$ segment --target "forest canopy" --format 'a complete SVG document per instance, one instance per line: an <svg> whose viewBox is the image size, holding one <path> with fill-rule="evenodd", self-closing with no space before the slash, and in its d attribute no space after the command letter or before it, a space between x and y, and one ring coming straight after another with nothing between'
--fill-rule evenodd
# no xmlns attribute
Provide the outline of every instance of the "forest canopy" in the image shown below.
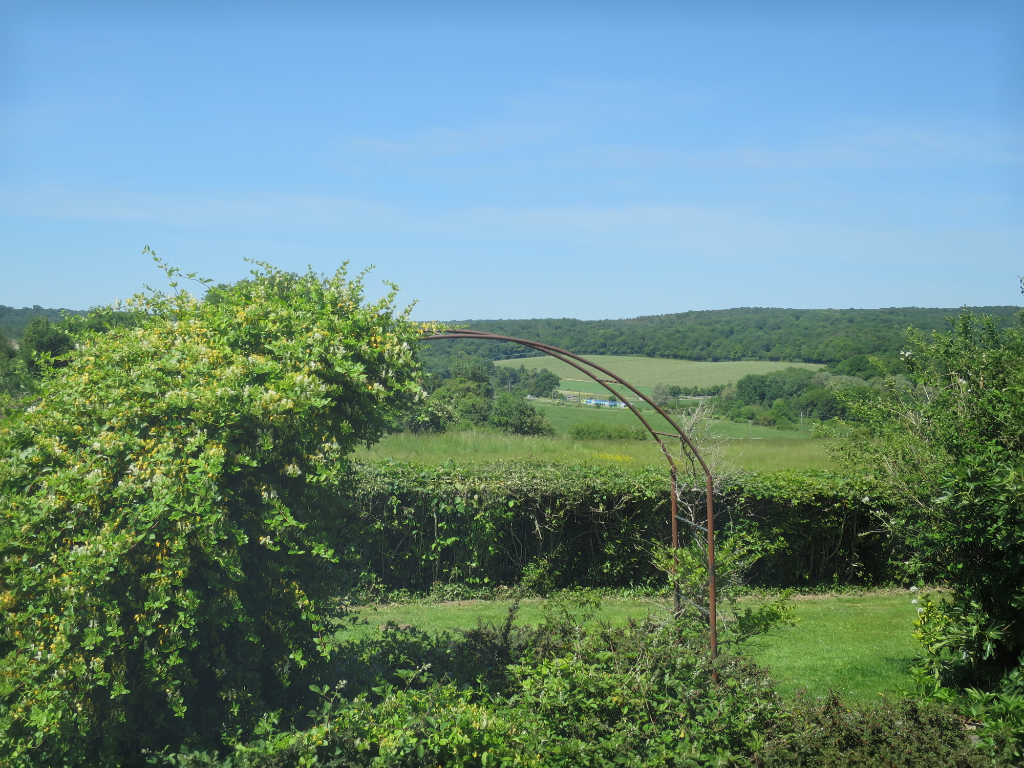
<svg viewBox="0 0 1024 768"><path fill-rule="evenodd" d="M949 317L959 314L957 309L911 308L876 309L799 309L745 308L689 312L613 320L537 319L521 320L479 320L451 322L453 326L469 326L476 330L540 341L580 354L636 355L709 361L750 359L834 363L859 355L897 356L907 343L906 329L912 326L925 333L946 330ZM484 342L466 339L435 342L431 353L442 357L458 351L473 356L498 360L525 356L522 346L507 342ZM1011 324L1020 307L1003 306L974 308L978 314L992 317L1000 327Z"/></svg>

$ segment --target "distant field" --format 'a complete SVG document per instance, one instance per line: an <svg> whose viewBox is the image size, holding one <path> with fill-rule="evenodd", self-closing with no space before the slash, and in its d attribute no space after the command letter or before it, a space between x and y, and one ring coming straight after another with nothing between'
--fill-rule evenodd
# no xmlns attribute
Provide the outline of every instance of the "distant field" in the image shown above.
<svg viewBox="0 0 1024 768"><path fill-rule="evenodd" d="M627 409L589 406L585 405L579 406L573 403L558 405L535 401L534 404L538 411L552 422L559 433L566 434L573 425L587 421L596 421L611 425L642 426L633 413ZM647 406L640 409L656 430L667 430L669 426L662 417Z"/></svg>
<svg viewBox="0 0 1024 768"><path fill-rule="evenodd" d="M660 383L684 386L707 386L732 383L749 374L761 374L790 367L795 367L816 370L824 366L815 364L761 361L709 362L653 358L640 356L590 355L587 358L624 378L632 384L652 387ZM571 381L581 379L582 375L575 369L548 356L497 361L494 365L518 368L521 364L529 369L546 368L565 380Z"/></svg>
<svg viewBox="0 0 1024 768"><path fill-rule="evenodd" d="M544 401L534 401L535 408L552 422L560 434L567 434L570 428L577 423L588 421L596 421L611 425L642 426L629 409L586 406L578 406L573 403L557 405ZM712 434L723 438L738 439L797 440L811 438L809 429L786 431L722 420L714 420L709 423ZM658 414L645 405L640 410L656 430L668 430L668 425Z"/></svg>
<svg viewBox="0 0 1024 768"><path fill-rule="evenodd" d="M589 394L608 395L608 390L598 383L591 381L579 381L567 379L560 380L559 388L563 393L570 394L582 392L585 396ZM635 384L632 380L629 382L635 386L644 394L649 395L652 393L653 387ZM628 390L622 390L622 394L629 395Z"/></svg>
<svg viewBox="0 0 1024 768"><path fill-rule="evenodd" d="M454 432L427 435L397 434L387 436L370 449L359 449L355 454L355 459L366 460L393 459L417 463L436 464L451 460L458 462L477 461L504 461L523 458L552 462L582 462L608 466L637 467L646 466L665 467L665 460L654 441L612 440L575 441L566 437L525 437L496 433ZM827 455L825 440L776 437L776 439L725 440L723 444L727 466L736 469L772 471L784 469L829 468L834 466ZM775 436L786 435L776 431Z"/></svg>

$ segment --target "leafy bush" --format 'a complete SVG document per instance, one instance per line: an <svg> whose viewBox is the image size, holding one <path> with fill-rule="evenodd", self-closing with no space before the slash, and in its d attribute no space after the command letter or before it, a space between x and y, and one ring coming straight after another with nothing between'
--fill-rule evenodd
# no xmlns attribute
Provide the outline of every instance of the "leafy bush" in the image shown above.
<svg viewBox="0 0 1024 768"><path fill-rule="evenodd" d="M74 341L64 330L51 323L47 317L34 317L28 324L20 341L21 352L29 372L34 375L40 375L47 365L63 366L67 363L65 357L74 347Z"/></svg>
<svg viewBox="0 0 1024 768"><path fill-rule="evenodd" d="M919 384L915 391L897 387L892 380L882 394L849 403L865 427L859 438L841 445L846 459L873 471L878 486L894 503L886 524L908 547L913 566L923 577L947 583L955 590L951 602L933 606L930 621L921 628L933 674L990 685L1015 665L1024 643L1024 423L1024 327L999 330L993 321L965 312L953 320L952 330L927 339L915 333L903 358Z"/></svg>
<svg viewBox="0 0 1024 768"><path fill-rule="evenodd" d="M520 397L506 392L498 394L494 401L490 419L491 423L501 431L509 433L530 436L549 435L554 433L554 428L550 421L536 410L533 405Z"/></svg>
<svg viewBox="0 0 1024 768"><path fill-rule="evenodd" d="M501 392L495 397L493 388L484 371L477 371L475 365L452 368L452 373L464 374L447 378L423 401L408 409L397 422L396 427L414 432L442 432L452 429L496 429L503 432L530 436L554 434L554 426L517 392Z"/></svg>
<svg viewBox="0 0 1024 768"><path fill-rule="evenodd" d="M605 423L593 421L585 421L573 425L569 430L569 434L573 439L582 440L615 439L644 440L649 438L649 434L641 427Z"/></svg>
<svg viewBox="0 0 1024 768"><path fill-rule="evenodd" d="M31 383L25 363L10 341L0 331L0 419L8 412L17 410L19 400L30 391Z"/></svg>
<svg viewBox="0 0 1024 768"><path fill-rule="evenodd" d="M792 722L760 752L758 764L766 768L968 768L993 765L991 759L982 752L972 747L963 719L950 708L935 703L907 700L874 708L848 707L833 693L820 702L798 701L791 714Z"/></svg>
<svg viewBox="0 0 1024 768"><path fill-rule="evenodd" d="M650 552L669 538L669 484L667 471L519 461L493 463L421 465L390 461L355 464L351 497L337 503L338 552L344 552L354 578L351 589L370 579L386 590L405 589L424 593L436 582L462 581L472 586L518 584L531 563L544 559L550 587L621 587L664 583ZM748 575L754 583L783 587L821 584L881 582L899 573L907 553L881 529L880 522L890 511L886 501L878 498L871 479L826 471L787 471L775 473L745 473L724 479L716 496L716 525L722 542L740 532L773 545L761 550ZM681 502L703 505L703 489L682 487Z"/></svg>
<svg viewBox="0 0 1024 768"><path fill-rule="evenodd" d="M499 463L427 466L388 461L356 465L351 496L337 505L338 552L343 554L352 574L371 575L387 589L409 589L425 593L436 582L462 581L471 584L518 584L530 562L547 559L551 586L610 586L643 582L658 576L649 558L650 543L667 532L668 486L666 474L652 470L625 470L587 465L568 466L525 461Z"/></svg>
<svg viewBox="0 0 1024 768"><path fill-rule="evenodd" d="M231 766L264 767L309 764L336 766L637 766L746 764L784 710L765 671L737 657L722 657L717 665L722 684L711 685L706 632L697 626L652 618L623 628L584 628L597 606L589 597L569 595L547 604L545 620L535 630L513 626L514 612L502 626L482 625L458 637L443 633L433 638L411 630L385 629L378 638L340 647L336 655L349 663L337 671L346 684L317 689L324 699L307 729L287 730L268 726L262 738L235 745ZM208 756L186 755L164 761L177 766L219 765ZM482 681L473 689L462 684L466 679Z"/></svg>
<svg viewBox="0 0 1024 768"><path fill-rule="evenodd" d="M417 393L411 346L416 329L393 306L394 290L375 304L364 304L361 279L288 274L262 264L248 281L212 290L204 302L184 293L137 296L130 305L137 322L105 333L84 334L66 366L44 375L36 405L0 428L0 638L0 761L7 765L134 761L142 750L182 744L216 746L225 730L246 733L261 714L302 701L296 687L315 660L329 654L324 632L333 609L326 599L338 576L325 511L351 477L345 454L353 447L382 435L392 414Z"/></svg>

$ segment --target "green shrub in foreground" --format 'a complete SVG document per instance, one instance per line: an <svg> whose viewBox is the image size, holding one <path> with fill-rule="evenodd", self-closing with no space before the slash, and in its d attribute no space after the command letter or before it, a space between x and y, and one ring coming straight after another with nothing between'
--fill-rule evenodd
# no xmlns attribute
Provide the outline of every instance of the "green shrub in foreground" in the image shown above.
<svg viewBox="0 0 1024 768"><path fill-rule="evenodd" d="M481 626L463 633L428 635L411 628L385 626L379 635L339 646L337 673L344 681L317 690L323 701L303 730L283 728L268 720L259 738L236 744L230 754L153 756L152 764L194 768L281 768L304 765L340 768L425 768L429 766L634 767L691 766L873 766L890 768L969 767L997 764L972 746L962 717L941 704L904 702L879 708L845 708L834 696L821 703L786 704L774 692L766 671L735 655L724 655L717 664L721 684L712 684L706 632L697 623L650 619L621 628L583 629L589 614L587 597L563 597L547 604L547 618L536 630L513 626L514 612L503 626Z"/></svg>
<svg viewBox="0 0 1024 768"><path fill-rule="evenodd" d="M792 731L779 735L760 752L758 764L768 768L892 768L896 766L911 768L969 768L993 765L992 758L971 746L963 719L952 710L932 702L907 700L874 708L854 707L848 709L834 693L821 702L798 701L792 711Z"/></svg>
<svg viewBox="0 0 1024 768"><path fill-rule="evenodd" d="M349 680L340 688L322 691L325 701L308 729L288 732L268 727L263 738L235 746L232 766L523 766L702 765L720 757L749 764L745 758L770 730L781 706L765 671L737 657L722 658L718 666L723 684L712 685L706 631L652 620L617 629L604 627L584 632L587 614L556 603L547 621L535 630L483 626L459 638L441 634L433 644L416 631L387 627L378 641L338 649L338 659L350 658L351 672L371 666L383 681ZM201 756L174 757L176 765L203 765ZM471 687L465 682L475 676L479 682Z"/></svg>
<svg viewBox="0 0 1024 768"><path fill-rule="evenodd" d="M91 765L131 763L146 749L218 746L225 731L245 733L266 710L294 710L309 696L303 670L330 651L325 641L328 590L337 577L325 511L349 477L344 457L356 444L381 436L394 412L418 392L411 346L417 329L392 307L393 295L364 306L361 281L284 273L264 265L248 281L211 291L204 302L185 294L136 297L134 325L82 337L67 365L44 376L36 405L0 430L0 765Z"/></svg>

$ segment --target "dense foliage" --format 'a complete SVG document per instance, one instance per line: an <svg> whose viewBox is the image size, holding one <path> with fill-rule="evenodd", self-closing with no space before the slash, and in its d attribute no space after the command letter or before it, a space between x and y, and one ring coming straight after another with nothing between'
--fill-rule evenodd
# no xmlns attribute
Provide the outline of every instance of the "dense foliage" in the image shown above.
<svg viewBox="0 0 1024 768"><path fill-rule="evenodd" d="M385 625L378 635L339 645L336 672L345 682L316 688L323 700L304 728L268 732L262 738L235 745L229 756L179 754L152 761L177 768L282 768L305 764L336 768L426 768L436 766L562 768L753 766L862 766L866 768L978 767L995 765L984 753L972 748L963 719L947 707L906 701L880 707L844 707L834 697L817 706L801 701L792 708L775 694L766 671L730 652L712 666L706 653L707 633L698 625L655 614L623 628L584 625L596 603L583 595L561 595L545 604L545 619L536 629L514 626L515 608L501 626L481 625L465 632L430 635L411 628ZM723 640L731 638L733 625L722 625ZM712 668L718 671L720 684L710 682Z"/></svg>
<svg viewBox="0 0 1024 768"><path fill-rule="evenodd" d="M978 685L983 689L972 693L975 701L988 702L980 710L989 727L1017 730L1018 758L1024 757L1024 479L1024 324L1001 330L993 321L965 312L955 319L952 330L927 337L915 333L904 356L919 386L913 390L898 387L893 380L884 392L849 399L849 406L865 428L854 439L840 444L843 457L872 471L876 485L894 502L886 524L896 538L907 543L911 567L923 578L944 582L953 589L952 599L925 601L917 627L926 654L923 672L931 678L926 687L940 695L946 686Z"/></svg>
<svg viewBox="0 0 1024 768"><path fill-rule="evenodd" d="M651 551L668 540L669 528L669 489L667 471L523 462L423 465L386 461L356 465L350 501L338 509L338 525L346 546L337 548L364 586L427 592L434 584L515 585L527 574L554 587L584 586L605 587L664 583L664 576L652 561ZM721 541L737 533L771 544L752 565L750 577L755 583L788 586L841 582L866 583L888 579L906 555L879 527L877 516L888 509L866 478L821 471L747 473L723 480L715 503ZM682 501L701 504L702 489L683 488Z"/></svg>
<svg viewBox="0 0 1024 768"><path fill-rule="evenodd" d="M36 317L29 322L22 335L20 342L20 351L30 373L38 377L47 366L62 366L66 364L66 356L75 346L73 339L66 331L54 324L47 317Z"/></svg>
<svg viewBox="0 0 1024 768"><path fill-rule="evenodd" d="M759 764L765 768L887 768L902 766L917 768L968 768L994 765L990 756L973 747L966 738L963 719L948 708L926 701L906 700L891 704L887 702L876 708L848 707L833 693L821 701L798 700L790 713L794 726L791 732L779 734L759 755Z"/></svg>
<svg viewBox="0 0 1024 768"><path fill-rule="evenodd" d="M0 305L0 333L10 338L20 340L28 325L36 318L44 318L53 324L62 324L67 315L75 315L84 316L86 311L49 308L45 308L38 305L31 307L17 308Z"/></svg>
<svg viewBox="0 0 1024 768"><path fill-rule="evenodd" d="M611 439L644 440L650 439L650 433L640 425L610 424L598 421L588 420L571 426L568 433L571 438L578 440L606 440Z"/></svg>
<svg viewBox="0 0 1024 768"><path fill-rule="evenodd" d="M250 279L197 300L185 293L141 295L131 302L134 323L81 337L66 366L46 371L33 406L0 428L0 732L0 761L7 765L94 764L138 759L141 749L183 744L217 744L227 731L247 732L257 718L290 702L305 667L328 653L324 631L332 607L326 602L337 567L325 511L350 477L344 457L354 445L381 436L396 411L419 393L411 345L417 330L393 305L394 291L376 303L364 304L361 279L287 274L262 265Z"/></svg>
<svg viewBox="0 0 1024 768"><path fill-rule="evenodd" d="M716 414L737 421L748 421L764 426L792 429L798 421L808 420L823 421L854 418L854 413L846 407L851 392L844 398L839 394L839 390L854 390L856 394L869 394L868 389L884 386L882 377L875 375L869 379L833 373L826 370L813 371L792 367L764 374L750 374L739 379L735 386L725 387L714 402ZM892 385L905 389L913 387L910 380L901 374L893 378Z"/></svg>
<svg viewBox="0 0 1024 768"><path fill-rule="evenodd" d="M746 308L691 312L616 320L535 319L525 320L475 320L462 323L474 329L548 343L579 354L640 355L698 360L783 360L825 363L843 361L858 355L897 356L907 342L905 330L913 326L925 332L946 328L946 318L955 310L912 308L878 309L790 309ZM524 356L523 348L515 344L467 340L437 341L437 354L451 354L458 351L488 359L504 359ZM1004 322L1011 322L1019 307L984 307L979 310Z"/></svg>
<svg viewBox="0 0 1024 768"><path fill-rule="evenodd" d="M24 360L10 341L0 332L0 419L9 410L17 410L20 399L31 387L30 377Z"/></svg>
<svg viewBox="0 0 1024 768"><path fill-rule="evenodd" d="M706 652L707 635L697 627L676 625L663 616L623 628L583 628L595 605L591 600L570 597L548 603L546 620L536 629L514 627L512 614L503 627L482 626L463 634L432 637L412 629L386 628L379 639L344 644L337 650L344 687L323 689L324 703L310 727L237 746L232 766L289 766L306 763L327 766L617 766L707 765L710 760L750 765L749 757L777 726L774 719L784 711L765 671L735 656L722 658L718 666L724 685L709 685L712 667ZM173 762L179 766L211 764L196 756L182 756Z"/></svg>
<svg viewBox="0 0 1024 768"><path fill-rule="evenodd" d="M464 429L495 429L502 432L527 436L552 434L555 427L524 398L539 392L549 396L559 382L556 376L548 371L519 371L496 368L491 361L457 356L447 367L430 371L423 381L430 396L415 404L395 426L414 432L439 432Z"/></svg>

